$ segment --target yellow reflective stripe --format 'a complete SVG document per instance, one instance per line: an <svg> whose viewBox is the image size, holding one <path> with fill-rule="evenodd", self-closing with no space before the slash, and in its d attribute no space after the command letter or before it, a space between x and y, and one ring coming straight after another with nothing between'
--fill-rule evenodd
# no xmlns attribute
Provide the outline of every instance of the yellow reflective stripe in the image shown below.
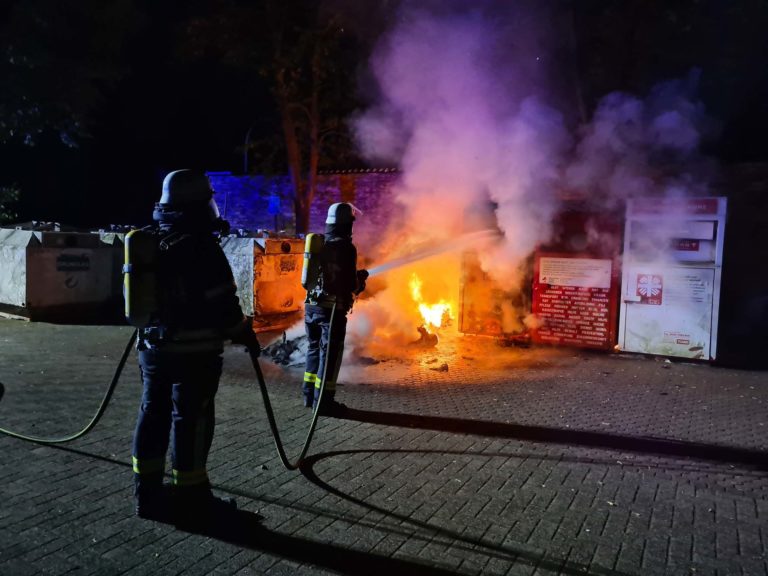
<svg viewBox="0 0 768 576"><path fill-rule="evenodd" d="M179 486L186 486L207 483L208 481L207 471L204 469L189 471L181 471L174 469L172 470L173 477L173 484Z"/></svg>
<svg viewBox="0 0 768 576"><path fill-rule="evenodd" d="M145 459L141 460L134 456L132 456L133 469L134 473L142 474L163 473L165 466L165 458Z"/></svg>
<svg viewBox="0 0 768 576"><path fill-rule="evenodd" d="M326 381L325 385L325 389L328 390L335 390L336 386L336 383L331 381ZM319 390L321 387L321 380L319 377L315 382L315 388Z"/></svg>
<svg viewBox="0 0 768 576"><path fill-rule="evenodd" d="M318 381L318 377L315 373L305 372L304 375L304 382L312 383Z"/></svg>

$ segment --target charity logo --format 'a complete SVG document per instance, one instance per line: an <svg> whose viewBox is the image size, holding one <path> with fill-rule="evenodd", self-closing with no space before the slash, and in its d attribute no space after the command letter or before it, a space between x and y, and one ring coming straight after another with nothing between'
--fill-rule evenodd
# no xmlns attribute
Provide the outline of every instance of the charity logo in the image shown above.
<svg viewBox="0 0 768 576"><path fill-rule="evenodd" d="M655 305L661 305L663 292L663 279L661 275L653 274L638 274L637 279L637 286L636 293L640 298L640 303Z"/></svg>

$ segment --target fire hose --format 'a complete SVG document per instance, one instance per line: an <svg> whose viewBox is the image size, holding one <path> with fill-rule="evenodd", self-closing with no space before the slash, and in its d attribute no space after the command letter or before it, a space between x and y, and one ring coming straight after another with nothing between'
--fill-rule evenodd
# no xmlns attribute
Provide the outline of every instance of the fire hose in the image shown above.
<svg viewBox="0 0 768 576"><path fill-rule="evenodd" d="M94 416L84 428L78 432L67 436L59 437L42 437L25 435L9 430L0 427L0 432L9 436L20 439L41 444L57 444L69 442L79 438L91 431L102 417L110 401L129 354L137 337L138 332L136 329L132 334L119 361L117 368L109 385Z"/></svg>
<svg viewBox="0 0 768 576"><path fill-rule="evenodd" d="M265 409L277 452L284 467L289 470L297 470L307 453L316 427L325 386L328 364L327 349L320 389L313 416L303 447L296 461L292 464L287 457L276 424L263 375L258 360L258 354L249 348L249 352L254 370L256 374L264 404ZM329 329L328 348L330 344L336 309L335 301L332 308Z"/></svg>
<svg viewBox="0 0 768 576"><path fill-rule="evenodd" d="M303 447L295 462L291 462L288 458L281 440L261 368L258 359L258 351L248 346L248 351L254 371L256 375L270 428L278 455L285 468L289 470L297 470L308 452L318 419L324 390L328 364L327 357L324 366L320 389L313 416ZM45 445L61 444L76 440L90 432L96 425L103 415L111 399L129 354L137 338L138 330L134 330L126 346L110 383L95 414L86 426L80 431L70 435L61 437L42 437L26 435L0 427L0 433L19 439ZM332 308L330 321L329 332L332 331L336 310L335 302Z"/></svg>
<svg viewBox="0 0 768 576"><path fill-rule="evenodd" d="M76 440L91 431L102 417L110 401L129 354L137 337L137 331L134 331L124 351L108 388L95 414L89 423L77 433L61 437L41 437L22 434L0 427L0 433L16 438L41 444L59 444ZM258 354L249 348L249 352L254 370L256 374L275 445L282 464L289 470L296 470L307 453L316 425L319 413L316 408L302 451L294 464L288 460L278 432L262 371L258 362ZM431 247L416 253L399 258L369 270L369 275L374 276L409 263L490 238L498 237L499 233L495 228L470 233L457 240ZM320 406L325 385L327 361L324 368L317 406ZM330 329L332 330L336 307L334 302L330 322Z"/></svg>

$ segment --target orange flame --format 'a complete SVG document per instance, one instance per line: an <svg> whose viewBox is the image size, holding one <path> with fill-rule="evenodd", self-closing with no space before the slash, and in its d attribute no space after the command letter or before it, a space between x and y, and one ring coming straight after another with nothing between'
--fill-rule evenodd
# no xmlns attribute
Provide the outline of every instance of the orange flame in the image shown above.
<svg viewBox="0 0 768 576"><path fill-rule="evenodd" d="M429 304L425 303L422 293L422 288L423 282L414 271L411 275L409 283L410 292L413 299L418 305L419 311L424 321L424 326L427 330L439 328L443 325L444 321L453 319L452 307L451 303L443 299L434 304Z"/></svg>

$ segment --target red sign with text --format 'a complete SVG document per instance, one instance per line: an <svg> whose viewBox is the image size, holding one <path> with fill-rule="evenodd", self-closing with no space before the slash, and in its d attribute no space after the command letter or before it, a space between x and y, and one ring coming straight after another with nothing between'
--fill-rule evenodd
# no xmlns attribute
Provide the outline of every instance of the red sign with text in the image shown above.
<svg viewBox="0 0 768 576"><path fill-rule="evenodd" d="M534 342L603 349L612 349L616 343L616 329L619 287L618 266L612 259L591 258L590 256L558 253L537 253L535 257L532 310L536 320L536 325L532 332Z"/></svg>

